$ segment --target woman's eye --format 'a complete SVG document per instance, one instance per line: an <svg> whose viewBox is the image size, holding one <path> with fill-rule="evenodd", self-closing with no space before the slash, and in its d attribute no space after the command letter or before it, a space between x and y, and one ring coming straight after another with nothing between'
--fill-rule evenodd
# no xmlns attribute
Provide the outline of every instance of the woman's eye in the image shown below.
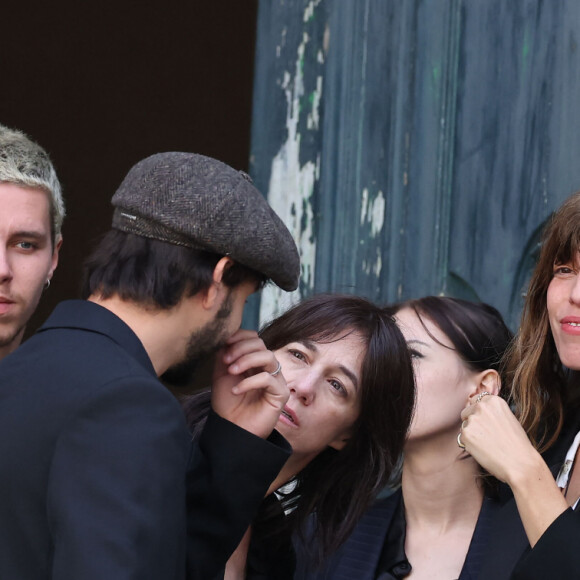
<svg viewBox="0 0 580 580"><path fill-rule="evenodd" d="M305 360L305 359L304 355L300 352L296 350L290 349L289 351L291 355L299 360Z"/></svg>
<svg viewBox="0 0 580 580"><path fill-rule="evenodd" d="M574 272L573 268L569 265L559 265L554 267L553 274L555 276L563 276L571 274L575 273Z"/></svg>
<svg viewBox="0 0 580 580"><path fill-rule="evenodd" d="M339 381L335 380L330 380L329 383L331 384L332 388L339 392L343 394L346 394L346 390L343 385Z"/></svg>
<svg viewBox="0 0 580 580"><path fill-rule="evenodd" d="M409 352L412 359L418 359L423 358L423 354L422 354L418 351L414 349L409 349Z"/></svg>

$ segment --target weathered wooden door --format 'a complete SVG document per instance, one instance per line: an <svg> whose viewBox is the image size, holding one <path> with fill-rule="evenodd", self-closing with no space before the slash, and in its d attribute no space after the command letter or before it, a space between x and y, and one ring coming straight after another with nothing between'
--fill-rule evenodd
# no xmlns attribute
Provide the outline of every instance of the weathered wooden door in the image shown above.
<svg viewBox="0 0 580 580"><path fill-rule="evenodd" d="M429 294L444 294L483 300L499 307L512 327L517 326L523 291L537 252L539 230L552 210L580 186L580 58L580 4L575 0L261 0L259 6L253 114L251 171L254 180L293 231L302 253L302 280L298 295L327 291L363 294L382 303ZM289 301L272 289L262 294L260 320L268 319Z"/></svg>

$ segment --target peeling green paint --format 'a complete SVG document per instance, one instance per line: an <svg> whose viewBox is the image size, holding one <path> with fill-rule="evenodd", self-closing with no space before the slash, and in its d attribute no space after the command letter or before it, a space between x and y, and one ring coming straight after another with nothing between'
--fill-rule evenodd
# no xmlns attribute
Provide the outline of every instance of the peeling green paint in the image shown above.
<svg viewBox="0 0 580 580"><path fill-rule="evenodd" d="M370 230L368 234L362 233L363 237L369 240L375 240L382 233L385 223L386 200L383 193L380 189L374 197L370 195L368 188L364 188L361 194L360 224L364 231ZM382 269L382 245L374 242L368 246L375 246L375 251L376 255L373 260L363 259L362 264L362 272L369 276L379 277ZM362 238L358 243L363 247L364 245Z"/></svg>
<svg viewBox="0 0 580 580"><path fill-rule="evenodd" d="M307 128L317 130L319 125L319 115L318 111L322 90L322 77L317 78L317 88L309 95L305 94L303 73L306 48L309 42L309 35L304 33L298 49L294 72L284 71L282 86L286 100L286 120L287 138L272 161L268 194L268 199L272 207L285 223L291 232L298 246L301 260L301 286L310 289L314 289L314 281L316 250L316 241L313 229L314 225L314 215L312 205L312 198L315 184L320 174L320 158L318 154L316 161L309 160L301 166L300 161L301 135L299 131L299 122L303 111L308 110ZM300 299L300 290L290 293L284 292L272 285L265 288L262 293L260 307L260 323L264 323L278 315ZM317 6L319 2L311 2L312 10ZM309 107L302 107L304 102Z"/></svg>
<svg viewBox="0 0 580 580"><path fill-rule="evenodd" d="M313 20L315 17L315 10L318 6L322 0L312 0L306 7L304 11L303 17L303 21L306 23Z"/></svg>
<svg viewBox="0 0 580 580"><path fill-rule="evenodd" d="M316 89L310 94L309 98L309 102L311 106L311 111L308 115L307 122L307 128L311 130L318 130L319 128L320 115L319 114L319 109L322 96L322 77L318 75Z"/></svg>
<svg viewBox="0 0 580 580"><path fill-rule="evenodd" d="M376 259L373 271L373 273L377 278L380 276L382 268L382 250L379 246L376 249Z"/></svg>
<svg viewBox="0 0 580 580"><path fill-rule="evenodd" d="M366 73L368 50L368 44L369 40L368 36L369 2L367 1L365 5L364 21L363 38L364 36L361 70L360 94L359 101L359 118L357 136L356 157L357 161L356 184L357 189L360 189L360 182L363 148L363 140L365 117L366 89Z"/></svg>
<svg viewBox="0 0 580 580"><path fill-rule="evenodd" d="M383 192L379 191L375 197L369 201L369 192L367 188L362 190L361 201L361 206L360 223L362 227L365 223L370 225L370 236L373 238L377 237L382 231L384 226L386 202Z"/></svg>

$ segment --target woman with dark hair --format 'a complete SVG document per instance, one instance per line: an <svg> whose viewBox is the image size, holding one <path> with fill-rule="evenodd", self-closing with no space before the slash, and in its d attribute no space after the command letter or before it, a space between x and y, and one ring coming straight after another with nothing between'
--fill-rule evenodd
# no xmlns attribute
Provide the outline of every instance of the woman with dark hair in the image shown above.
<svg viewBox="0 0 580 580"><path fill-rule="evenodd" d="M298 579L318 579L397 580L409 577L416 579L469 579L477 577L482 551L490 535L489 522L501 505L495 498L495 481L484 474L475 460L458 448L458 434L461 424L460 414L470 396L483 397L485 393L498 394L502 383L500 361L512 335L495 308L452 298L430 296L396 305L391 308L414 359L417 389L416 409L404 451L400 488L387 498L379 500L368 510L344 545L319 570L300 554Z"/></svg>
<svg viewBox="0 0 580 580"><path fill-rule="evenodd" d="M555 214L545 229L540 257L531 279L523 311L521 327L508 361L513 377L512 397L519 423L514 417L505 403L496 397L488 397L465 408L462 441L466 448L485 468L510 486L513 493L513 518L520 517L530 546L516 565L512 579L580 578L580 512L577 508L580 495L580 469L575 468L580 440L580 415L578 381L580 366L580 193L576 193L565 202ZM511 544L515 539L506 537L504 542Z"/></svg>
<svg viewBox="0 0 580 580"><path fill-rule="evenodd" d="M294 560L290 537L295 533L300 534L310 514L317 514L315 532L319 559L336 549L348 536L360 516L387 482L401 453L412 415L414 403L414 381L412 364L406 343L390 314L363 298L337 295L317 295L295 306L265 327L260 335L267 348L274 351L290 391L290 397L276 428L291 444L293 453L270 488L260 513L227 566L225 578L278 579L293 578ZM184 406L195 437L207 410L208 393L191 397Z"/></svg>

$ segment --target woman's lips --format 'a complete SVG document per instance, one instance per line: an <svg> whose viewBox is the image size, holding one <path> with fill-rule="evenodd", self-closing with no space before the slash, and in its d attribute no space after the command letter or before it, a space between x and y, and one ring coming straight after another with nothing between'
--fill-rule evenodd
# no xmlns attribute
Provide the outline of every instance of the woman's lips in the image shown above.
<svg viewBox="0 0 580 580"><path fill-rule="evenodd" d="M287 406L285 406L280 414L280 421L286 424L290 425L294 427L298 427L299 423L298 419L294 411Z"/></svg>
<svg viewBox="0 0 580 580"><path fill-rule="evenodd" d="M561 319L560 324L563 331L568 334L575 335L580 335L580 317L568 316Z"/></svg>

